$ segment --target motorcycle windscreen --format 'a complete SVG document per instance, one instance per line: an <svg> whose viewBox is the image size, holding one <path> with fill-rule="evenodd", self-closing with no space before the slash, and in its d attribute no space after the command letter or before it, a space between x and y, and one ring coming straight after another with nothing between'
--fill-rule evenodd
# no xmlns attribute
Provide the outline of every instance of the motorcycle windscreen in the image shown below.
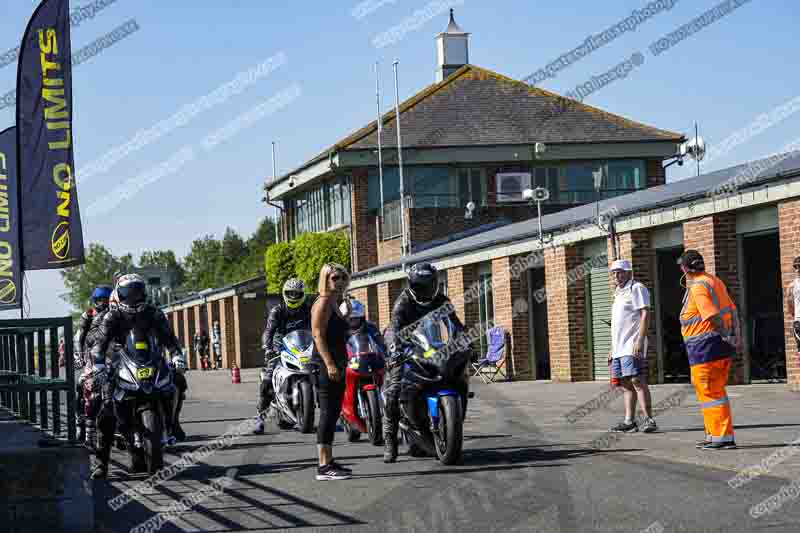
<svg viewBox="0 0 800 533"><path fill-rule="evenodd" d="M313 338L311 332L307 330L296 330L284 336L282 341L285 349L291 353L298 357L309 349L313 344Z"/></svg>
<svg viewBox="0 0 800 533"><path fill-rule="evenodd" d="M413 342L416 346L418 354L421 355L422 365L430 371L425 374L439 373L443 378L454 377L459 367L463 366L468 355L465 351L457 348L456 328L449 316L439 314L434 312L427 315L418 322L411 336Z"/></svg>
<svg viewBox="0 0 800 533"><path fill-rule="evenodd" d="M126 339L125 352L133 361L139 365L146 365L160 361L162 351L157 339L152 335L148 335L134 327L129 333Z"/></svg>
<svg viewBox="0 0 800 533"><path fill-rule="evenodd" d="M347 344L347 348L348 358L352 359L357 357L359 362L356 368L360 371L364 372L384 367L384 356L381 348L375 339L365 331L359 331L349 337Z"/></svg>

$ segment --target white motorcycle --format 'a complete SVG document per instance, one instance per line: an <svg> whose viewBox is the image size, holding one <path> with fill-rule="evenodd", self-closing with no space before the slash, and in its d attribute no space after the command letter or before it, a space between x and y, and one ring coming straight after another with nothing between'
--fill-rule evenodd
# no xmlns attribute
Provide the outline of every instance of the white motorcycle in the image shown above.
<svg viewBox="0 0 800 533"><path fill-rule="evenodd" d="M280 355L280 362L274 370L272 377L274 399L271 407L276 414L279 427L285 428L297 426L302 433L309 433L313 432L316 405L314 389L311 378L312 372L311 358L313 349L313 338L309 330L296 330L284 336L282 340ZM260 374L260 380L265 380L265 369Z"/></svg>

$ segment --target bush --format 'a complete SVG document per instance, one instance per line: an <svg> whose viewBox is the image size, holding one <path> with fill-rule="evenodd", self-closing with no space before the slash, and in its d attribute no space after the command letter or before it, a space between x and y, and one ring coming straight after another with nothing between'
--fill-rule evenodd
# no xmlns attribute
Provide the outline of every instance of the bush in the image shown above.
<svg viewBox="0 0 800 533"><path fill-rule="evenodd" d="M305 282L307 292L317 292L318 281L321 268L326 263L331 262L340 263L350 270L350 245L348 236L343 232L335 232L331 233L304 233L294 241L295 274Z"/></svg>
<svg viewBox="0 0 800 533"><path fill-rule="evenodd" d="M283 242L276 244L270 245L265 252L265 268L267 284L267 292L271 294L281 294L283 286L286 280L295 276L295 247L294 242Z"/></svg>

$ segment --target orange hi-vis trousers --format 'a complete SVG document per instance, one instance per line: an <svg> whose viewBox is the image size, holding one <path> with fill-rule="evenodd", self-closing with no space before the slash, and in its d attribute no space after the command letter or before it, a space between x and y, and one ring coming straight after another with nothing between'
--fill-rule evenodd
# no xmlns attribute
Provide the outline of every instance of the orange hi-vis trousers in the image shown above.
<svg viewBox="0 0 800 533"><path fill-rule="evenodd" d="M691 366L691 375L698 399L702 409L706 434L706 440L713 442L734 442L734 430L730 405L726 390L729 372L732 362L731 357Z"/></svg>

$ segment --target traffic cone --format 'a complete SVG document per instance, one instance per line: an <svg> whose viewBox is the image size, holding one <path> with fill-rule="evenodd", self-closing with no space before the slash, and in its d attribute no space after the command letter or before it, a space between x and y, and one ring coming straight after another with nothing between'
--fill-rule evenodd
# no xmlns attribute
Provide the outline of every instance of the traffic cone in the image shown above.
<svg viewBox="0 0 800 533"><path fill-rule="evenodd" d="M239 384L241 383L240 372L239 368L234 364L233 368L232 369L232 383L235 384Z"/></svg>

